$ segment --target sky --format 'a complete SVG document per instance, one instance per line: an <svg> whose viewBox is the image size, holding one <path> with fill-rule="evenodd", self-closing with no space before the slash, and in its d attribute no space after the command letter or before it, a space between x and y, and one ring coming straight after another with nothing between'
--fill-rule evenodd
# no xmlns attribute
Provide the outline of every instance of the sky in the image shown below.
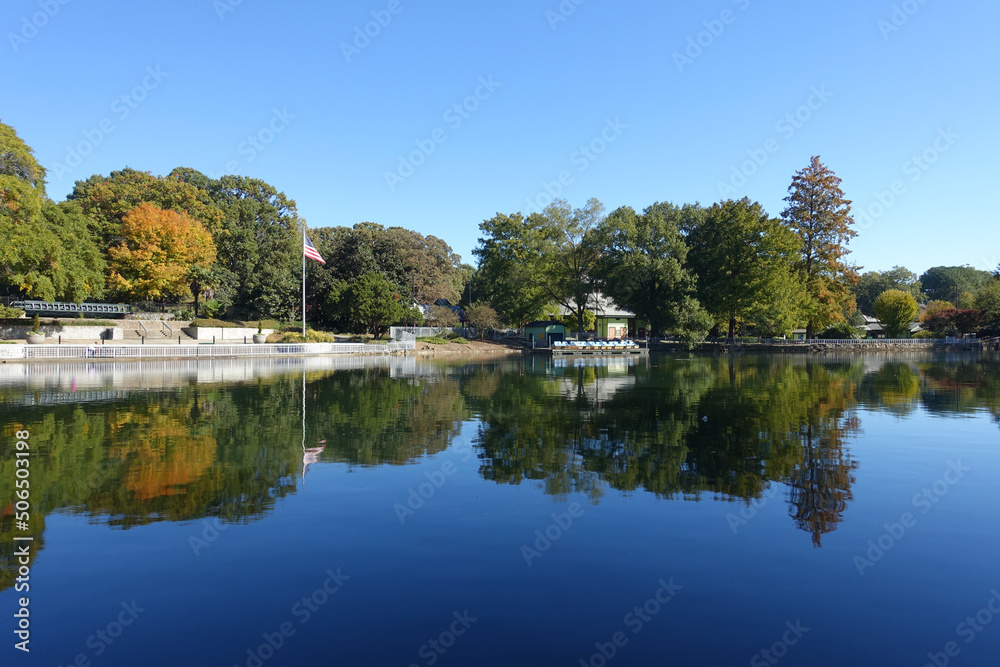
<svg viewBox="0 0 1000 667"><path fill-rule="evenodd" d="M47 194L58 202L71 192L75 181L127 167L164 175L180 165L214 176L232 173L263 179L293 199L310 227L351 226L364 220L440 237L472 265L481 222L498 214L540 210L557 196L580 208L594 196L610 211L624 205L640 210L658 201L710 204L724 199L748 197L779 217L792 176L817 155L840 179L857 221L848 259L870 271L902 265L919 274L935 265L968 265L991 270L1000 264L996 163L1000 141L1000 4L983 0L878 0L832 3L720 0L679 2L574 0L514 0L486 3L422 0L367 0L332 2L237 0L173 0L161 3L69 0L4 0L0 13L0 121L13 126L48 171Z"/></svg>

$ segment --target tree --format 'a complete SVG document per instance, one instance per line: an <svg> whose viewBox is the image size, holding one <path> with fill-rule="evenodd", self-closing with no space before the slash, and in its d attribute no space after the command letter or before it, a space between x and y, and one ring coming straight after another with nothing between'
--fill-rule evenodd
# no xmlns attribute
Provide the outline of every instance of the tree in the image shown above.
<svg viewBox="0 0 1000 667"><path fill-rule="evenodd" d="M409 310L402 303L401 296L392 284L379 273L372 272L363 275L349 282L343 294L348 316L354 324L356 332L366 331L378 337L385 333L391 325L406 319Z"/></svg>
<svg viewBox="0 0 1000 667"><path fill-rule="evenodd" d="M161 209L152 203L143 203L125 216L121 232L124 240L121 244L110 249L109 287L125 298L154 299L190 296L190 276L193 267L209 268L216 259L216 248L211 236L198 221L183 213Z"/></svg>
<svg viewBox="0 0 1000 667"><path fill-rule="evenodd" d="M495 310L485 303L477 302L468 307L466 311L466 318L470 325L477 330L480 340L482 340L487 330L499 328L501 324L500 318Z"/></svg>
<svg viewBox="0 0 1000 667"><path fill-rule="evenodd" d="M929 269L921 275L920 280L924 291L931 300L947 300L960 306L972 304L963 304L963 293L969 293L973 295L990 280L992 276L991 272L978 270L970 266L937 266Z"/></svg>
<svg viewBox="0 0 1000 667"><path fill-rule="evenodd" d="M268 316L289 320L296 316L299 306L302 247L302 221L298 216L295 202L263 181L240 176L225 176L213 182L210 188L211 199L222 212L224 218L217 239L219 266L226 271L226 280L232 291L232 303L244 316L253 319Z"/></svg>
<svg viewBox="0 0 1000 667"><path fill-rule="evenodd" d="M904 267L894 266L891 270L879 272L875 271L864 272L859 278L853 290L857 303L857 307L863 314L872 315L875 300L884 292L890 289L897 289L911 293L919 303L925 299L917 275Z"/></svg>
<svg viewBox="0 0 1000 667"><path fill-rule="evenodd" d="M855 268L842 260L849 251L845 245L857 234L851 227L854 221L850 214L851 206L840 187L841 179L822 163L818 156L813 156L809 166L794 175L785 200L788 204L782 215L785 222L802 240L797 268L809 296L806 313L808 338L812 338L814 330L844 320L844 310L851 310L852 297L848 287L857 280Z"/></svg>
<svg viewBox="0 0 1000 667"><path fill-rule="evenodd" d="M0 214L23 221L27 221L39 215L41 210L41 204L45 197L45 171L35 159L32 149L20 138L12 127L0 122Z"/></svg>
<svg viewBox="0 0 1000 667"><path fill-rule="evenodd" d="M534 213L526 219L518 213L510 216L499 214L479 226L485 234L474 253L480 261L478 277L483 291L494 305L500 308L509 321L522 322L537 316L550 302L562 305L576 316L578 330L583 331L583 311L587 308L595 289L593 272L599 254L590 237L602 218L604 206L592 197L582 209L572 209L565 200L556 200L541 213Z"/></svg>
<svg viewBox="0 0 1000 667"><path fill-rule="evenodd" d="M603 217L604 206L596 198L590 198L583 209L571 209L565 200L557 200L547 207L540 216L532 216L541 226L545 242L542 248L542 269L539 278L553 300L567 308L576 317L578 333L584 332L584 314L595 291L593 271L600 256L591 236Z"/></svg>
<svg viewBox="0 0 1000 667"><path fill-rule="evenodd" d="M621 207L610 214L597 229L594 241L600 255L594 273L600 288L620 306L630 310L649 323L650 335L674 333L694 339L704 336L712 322L694 296L695 280L685 265L688 250L680 234L678 223L685 211L672 205L654 204L639 215L630 207Z"/></svg>
<svg viewBox="0 0 1000 667"><path fill-rule="evenodd" d="M509 215L498 213L492 218L484 221L479 227L482 234L473 253L477 259L476 287L481 296L497 310L505 322L518 325L538 317L550 300L549 295L533 274L539 270L541 244L538 229L519 213Z"/></svg>
<svg viewBox="0 0 1000 667"><path fill-rule="evenodd" d="M460 320L459 316L450 307L435 305L431 305L428 309L428 314L425 321L433 323L435 326L444 327L449 327L457 325Z"/></svg>
<svg viewBox="0 0 1000 667"><path fill-rule="evenodd" d="M568 330L578 326L578 316L574 314L567 314L564 316L555 314L547 319L561 320ZM596 314L592 311L588 309L583 311L583 326L585 331L591 331L595 330L596 324Z"/></svg>
<svg viewBox="0 0 1000 667"><path fill-rule="evenodd" d="M104 262L93 238L87 228L87 220L75 205L66 203L56 204L46 197L44 185L45 172L34 158L31 150L10 126L0 123L0 288L34 298L79 302L102 293L104 285Z"/></svg>
<svg viewBox="0 0 1000 667"><path fill-rule="evenodd" d="M934 300L927 303L920 314L919 319L922 323L928 320L943 311L955 309L955 305L951 302L939 300Z"/></svg>
<svg viewBox="0 0 1000 667"><path fill-rule="evenodd" d="M42 217L47 230L55 242L43 270L52 283L55 300L79 303L91 298L98 298L104 294L106 262L88 226L88 220L76 203L63 201L57 204L47 200L42 205ZM36 243L40 245L43 241L37 238Z"/></svg>
<svg viewBox="0 0 1000 667"><path fill-rule="evenodd" d="M46 197L44 184L45 172L35 158L31 149L10 126L0 123L0 284L15 290L39 296L51 290L50 286L37 287L37 266L44 258L36 241L44 231L41 216L42 204Z"/></svg>
<svg viewBox="0 0 1000 667"><path fill-rule="evenodd" d="M937 311L931 316L924 319L923 325L926 330L941 336L955 336L979 332L984 326L988 326L989 320L984 310L949 308Z"/></svg>
<svg viewBox="0 0 1000 667"><path fill-rule="evenodd" d="M326 260L326 264L307 263L307 307L318 305L311 317L322 324L339 329L354 327L347 312L338 305L341 294L348 283L367 273L380 273L404 299L407 310L413 305L412 295L415 276L407 273L400 251L401 240L406 242L415 255L417 242L402 227L392 234L380 225L365 221L352 226L309 229L310 239ZM420 321L419 311L407 321Z"/></svg>
<svg viewBox="0 0 1000 667"><path fill-rule="evenodd" d="M1000 336L1000 278L995 278L981 288L976 295L975 305L983 314L984 321L983 326L985 330L983 333L990 336Z"/></svg>
<svg viewBox="0 0 1000 667"><path fill-rule="evenodd" d="M919 308L915 299L911 293L893 289L882 293L876 300L874 304L874 313L884 328L888 338L902 338L909 333L910 326L918 312Z"/></svg>
<svg viewBox="0 0 1000 667"><path fill-rule="evenodd" d="M699 301L714 318L728 324L728 338L735 337L737 320L748 320L756 322L758 315L772 309L778 297L783 304L801 302L782 293L784 287L796 284L790 279L794 259L799 247L799 239L792 231L767 215L759 204L745 198L739 201L730 200L710 206L704 219L691 230L686 239L689 249L687 264L697 276L697 293Z"/></svg>
<svg viewBox="0 0 1000 667"><path fill-rule="evenodd" d="M181 175L185 170L175 170L177 176L162 177L127 167L108 176L94 175L84 181L77 181L69 199L77 202L91 221L91 228L98 240L99 245L104 252L119 243L122 237L121 230L125 215L143 203L152 203L164 210L173 210L185 213L202 224L215 237L221 231L223 215L210 196L208 190L195 184L203 182L193 176L194 171Z"/></svg>
<svg viewBox="0 0 1000 667"><path fill-rule="evenodd" d="M398 227L392 227L383 232L394 245L405 275L409 276L414 298L420 304L432 304L439 300L444 299L455 306L461 298L462 278L460 258L445 241L434 236L425 237L417 232Z"/></svg>

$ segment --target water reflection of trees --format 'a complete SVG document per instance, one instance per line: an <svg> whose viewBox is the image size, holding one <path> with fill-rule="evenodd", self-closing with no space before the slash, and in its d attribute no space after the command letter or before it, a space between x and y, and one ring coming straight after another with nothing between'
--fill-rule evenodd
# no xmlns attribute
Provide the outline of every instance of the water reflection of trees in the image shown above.
<svg viewBox="0 0 1000 667"><path fill-rule="evenodd" d="M25 427L31 434L31 534L36 538L34 554L41 548L46 515L56 510L85 514L121 529L162 520L183 521L214 515L228 522L248 522L264 516L278 499L296 490L296 477L303 469L303 440L308 448L326 439L322 458L364 465L401 464L448 448L466 412L460 392L435 378L392 378L387 369L310 373L305 378L307 413L305 439L302 430L302 375L294 374L228 386L194 384L167 392L131 392L120 400L103 400L82 405L57 400L50 404L3 410L0 422L5 434ZM12 554L15 523L12 502L0 512L0 591L12 585L15 569ZM9 438L0 443L0 479L14 479L14 444Z"/></svg>
<svg viewBox="0 0 1000 667"><path fill-rule="evenodd" d="M24 390L0 390L0 421L6 434L25 427L32 433L32 534L41 548L46 515L57 510L80 513L122 528L163 520L184 521L213 515L230 522L248 522L265 515L280 498L295 491L303 468L303 443L322 460L365 466L406 463L447 450L467 421L477 419L475 438L482 478L501 484L541 483L548 494L587 493L596 503L606 489L697 499L704 495L744 503L760 498L772 483L787 484L790 517L817 543L843 520L857 466L846 444L860 428L859 409L887 411L902 417L920 408L936 414L970 414L987 409L1000 423L1000 367L995 360L970 355L940 360L926 358L819 362L798 358L655 358L637 363L556 365L542 358L453 366L403 377L387 369L306 372L306 429L302 432L302 374L280 375L240 384L188 384L165 392L104 392L99 401L73 404L71 394L45 405L16 405ZM0 591L12 583L13 504L0 508ZM14 440L0 441L0 479L14 479Z"/></svg>
<svg viewBox="0 0 1000 667"><path fill-rule="evenodd" d="M584 488L596 496L595 477L622 491L644 490L665 497L699 498L703 493L745 503L761 496L772 482L789 485L791 514L799 527L811 533L815 544L840 521L850 499L855 465L845 447L846 437L860 427L854 411L854 389L864 370L852 365L826 366L783 359L773 360L696 358L688 360L658 359L648 366L642 362L628 369L627 381L599 367L556 371L557 383L547 375L526 373L504 381L493 396L472 401L483 422L477 442L482 452L484 478L512 484L525 479L544 478L553 492L566 493ZM578 384L576 392L552 392L568 376ZM603 382L619 389L610 393L597 387Z"/></svg>

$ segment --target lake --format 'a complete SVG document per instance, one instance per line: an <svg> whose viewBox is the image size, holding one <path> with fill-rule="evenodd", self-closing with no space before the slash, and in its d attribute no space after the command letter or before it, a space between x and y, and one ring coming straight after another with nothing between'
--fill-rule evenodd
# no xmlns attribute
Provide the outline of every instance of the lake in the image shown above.
<svg viewBox="0 0 1000 667"><path fill-rule="evenodd" d="M562 665L996 665L1000 650L1000 357L970 352L831 356L667 356L599 361L530 357L468 363L419 361L409 358L238 360L187 362L5 364L0 367L1 606L4 665ZM30 655L16 649L17 614L27 618ZM14 486L27 478L30 498L18 507Z"/></svg>

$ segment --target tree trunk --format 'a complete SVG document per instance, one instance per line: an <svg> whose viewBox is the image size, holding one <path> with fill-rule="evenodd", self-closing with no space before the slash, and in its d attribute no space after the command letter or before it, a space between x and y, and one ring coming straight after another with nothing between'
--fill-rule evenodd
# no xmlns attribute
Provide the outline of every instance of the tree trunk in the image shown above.
<svg viewBox="0 0 1000 667"><path fill-rule="evenodd" d="M806 333L806 339L812 339L814 334L813 323L811 319L807 324Z"/></svg>
<svg viewBox="0 0 1000 667"><path fill-rule="evenodd" d="M729 321L729 327L728 338L731 340L735 338L736 321L735 317L731 317Z"/></svg>

